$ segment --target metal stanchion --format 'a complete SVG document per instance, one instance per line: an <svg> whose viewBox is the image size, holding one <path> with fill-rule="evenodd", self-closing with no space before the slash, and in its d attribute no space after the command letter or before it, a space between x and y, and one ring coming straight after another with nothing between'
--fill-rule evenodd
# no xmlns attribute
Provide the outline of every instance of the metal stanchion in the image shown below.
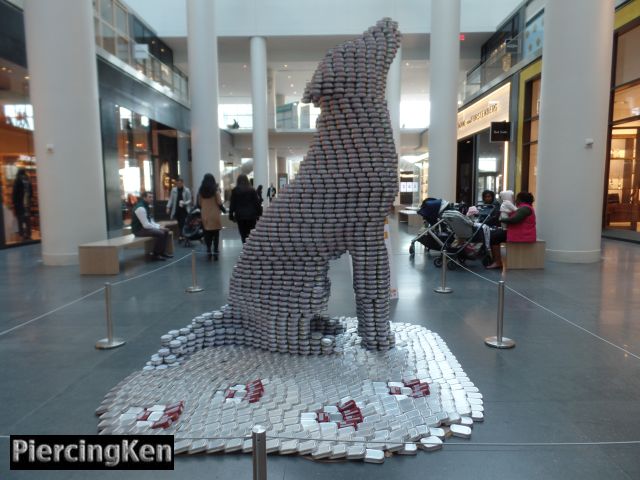
<svg viewBox="0 0 640 480"><path fill-rule="evenodd" d="M267 466L266 437L266 429L260 425L255 425L252 430L252 446L253 468L253 480L267 480Z"/></svg>
<svg viewBox="0 0 640 480"><path fill-rule="evenodd" d="M452 293L453 291L452 289L446 286L447 263L447 256L443 249L441 253L442 264L441 285L433 290L435 291L433 292L445 294Z"/></svg>
<svg viewBox="0 0 640 480"><path fill-rule="evenodd" d="M197 285L196 274L196 254L195 250L192 250L192 286L188 287L186 290L187 293L195 293L200 292L204 290L203 288Z"/></svg>
<svg viewBox="0 0 640 480"><path fill-rule="evenodd" d="M491 347L501 349L506 349L515 347L515 342L509 338L503 337L504 302L505 282L501 279L498 283L498 302L497 325L497 336L493 337L487 337L485 340L485 344Z"/></svg>
<svg viewBox="0 0 640 480"><path fill-rule="evenodd" d="M121 339L113 337L113 327L111 311L111 284L107 282L104 287L105 293L106 318L107 322L107 337L98 341L95 346L98 349L112 349L123 345L127 342Z"/></svg>

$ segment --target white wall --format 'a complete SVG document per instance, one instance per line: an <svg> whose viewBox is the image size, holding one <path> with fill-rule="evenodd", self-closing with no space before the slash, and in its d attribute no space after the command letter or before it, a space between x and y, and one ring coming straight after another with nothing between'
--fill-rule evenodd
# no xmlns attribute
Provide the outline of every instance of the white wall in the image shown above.
<svg viewBox="0 0 640 480"><path fill-rule="evenodd" d="M399 22L401 31L405 33L428 33L430 28L431 0L324 0L320 2L313 0L223 0L211 0L216 2L217 31L219 36L274 36L359 34L382 17L389 16ZM186 0L126 0L127 4L134 10L162 37L186 37ZM461 17L461 32L480 32L493 31L520 4L520 0L462 0Z"/></svg>

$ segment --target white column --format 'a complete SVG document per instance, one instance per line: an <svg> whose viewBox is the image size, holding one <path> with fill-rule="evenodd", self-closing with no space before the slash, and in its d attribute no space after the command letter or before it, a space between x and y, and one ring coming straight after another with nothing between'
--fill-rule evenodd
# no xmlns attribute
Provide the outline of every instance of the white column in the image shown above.
<svg viewBox="0 0 640 480"><path fill-rule="evenodd" d="M252 96L253 118L253 130L252 134L253 142L254 176L254 186L256 189L259 185L263 185L263 189L266 191L268 179L268 129L267 106L267 58L266 39L263 37L252 37L250 41L251 67Z"/></svg>
<svg viewBox="0 0 640 480"><path fill-rule="evenodd" d="M614 0L564 0L547 2L545 18L538 163L537 210L538 237L546 241L547 258L554 261L578 263L595 262L600 260L603 197L608 119L614 14Z"/></svg>
<svg viewBox="0 0 640 480"><path fill-rule="evenodd" d="M187 0L188 49L189 69L189 83L191 106L191 129L193 186L199 186L205 173L212 173L218 182L220 180L220 134L218 122L218 66L217 37L215 26L214 0Z"/></svg>
<svg viewBox="0 0 640 480"><path fill-rule="evenodd" d="M268 184L264 185L265 194L266 196L266 190L272 183L277 190L277 150L270 147L269 152L269 161Z"/></svg>
<svg viewBox="0 0 640 480"><path fill-rule="evenodd" d="M27 50L30 79L30 95L35 117L34 138L38 172L38 196L42 242L42 257L45 265L66 265L78 263L78 244L106 239L106 218L104 172L101 143L95 42L92 3L73 0L62 0L55 2L43 2L36 0L26 0L24 7Z"/></svg>
<svg viewBox="0 0 640 480"><path fill-rule="evenodd" d="M430 196L455 201L457 153L457 101L460 52L459 44L460 24L460 0L431 0L430 66L430 95L429 160L428 182Z"/></svg>
<svg viewBox="0 0 640 480"><path fill-rule="evenodd" d="M267 101L268 129L273 131L276 127L276 78L275 71L269 68L267 71L268 79L268 96Z"/></svg>

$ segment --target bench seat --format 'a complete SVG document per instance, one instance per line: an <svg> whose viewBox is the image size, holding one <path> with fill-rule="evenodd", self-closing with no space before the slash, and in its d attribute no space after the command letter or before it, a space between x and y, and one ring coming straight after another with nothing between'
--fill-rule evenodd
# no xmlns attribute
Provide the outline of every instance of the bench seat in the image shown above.
<svg viewBox="0 0 640 480"><path fill-rule="evenodd" d="M546 242L538 239L535 243L510 242L500 245L506 249L503 259L507 269L543 269L545 256Z"/></svg>
<svg viewBox="0 0 640 480"><path fill-rule="evenodd" d="M132 234L84 244L78 247L80 271L81 275L115 275L120 273L120 251L126 248L144 247L145 254L151 253L153 249L154 239L151 237L137 237ZM167 246L167 253L173 253L173 237L171 233Z"/></svg>

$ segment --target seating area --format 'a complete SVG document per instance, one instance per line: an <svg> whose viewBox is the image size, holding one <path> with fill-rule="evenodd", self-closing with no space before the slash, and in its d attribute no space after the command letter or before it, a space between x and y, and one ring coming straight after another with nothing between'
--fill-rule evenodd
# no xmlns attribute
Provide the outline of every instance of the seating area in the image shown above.
<svg viewBox="0 0 640 480"><path fill-rule="evenodd" d="M502 259L507 269L543 269L545 256L546 242L539 239L534 243L519 243L513 242L501 244L502 254Z"/></svg>
<svg viewBox="0 0 640 480"><path fill-rule="evenodd" d="M137 237L131 234L85 244L78 246L80 273L82 275L116 275L120 273L120 254L123 249L128 248L137 248L144 247L145 255L151 254L153 247L154 239L150 237ZM170 239L167 245L167 253L172 254L174 249L173 244L173 234L171 234Z"/></svg>

